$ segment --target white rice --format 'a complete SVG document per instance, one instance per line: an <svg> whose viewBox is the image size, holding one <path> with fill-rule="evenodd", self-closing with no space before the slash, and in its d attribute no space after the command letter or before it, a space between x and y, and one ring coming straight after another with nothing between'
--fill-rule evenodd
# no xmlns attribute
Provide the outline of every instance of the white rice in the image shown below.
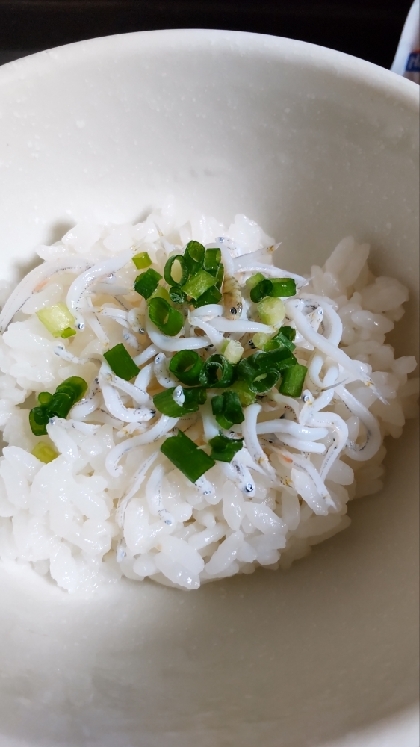
<svg viewBox="0 0 420 747"><path fill-rule="evenodd" d="M177 425L201 445L218 430L210 410L184 418L184 424L162 416L148 420L135 415L151 403L148 392L134 401L128 388L114 380L96 382L104 349L123 341L142 369L135 384L144 392L158 381L166 387L167 358L154 356L163 351L168 358L178 337L166 344L157 333L152 340L145 334L145 303L131 290L137 271L129 259L132 253L147 251L158 269L191 239L208 244L223 236L223 259L241 283L262 264L271 263L273 241L254 222L239 214L228 228L203 216L179 227L171 205L135 225L77 225L53 246L40 246L37 251L42 260L79 264L81 268L106 263L113 280L102 279L101 312L81 306L86 328L71 339L56 341L34 314L38 309L64 301L76 274L61 271L26 294L0 340L0 425L6 445L0 460L0 557L3 562L25 562L69 592L92 588L105 581L151 579L160 583L194 590L205 582L253 571L258 567L285 568L308 553L311 547L348 526L347 501L377 492L382 486L385 436L400 437L406 419L414 414L419 379L407 379L417 366L413 356L397 358L384 338L402 316L409 292L397 279L373 276L368 266L369 247L345 237L323 267L312 266L309 283L300 282L299 294L285 304L290 323L297 328L295 356L309 368L302 397L295 400L278 395L247 408L243 430L246 448L231 465L218 462L204 477L212 489L193 485L160 453L159 445ZM29 428L28 413L40 391L52 391L63 380L77 374L91 385L90 394L70 412L69 419L50 422L47 441L57 449L59 457L45 465L30 453L38 441ZM213 308L212 344L224 338L226 324ZM212 317L196 315L197 329L208 330ZM309 323L311 332L324 340L315 346L304 333ZM245 346L253 332L235 334ZM271 268L271 276L291 275ZM363 449L367 425L371 436ZM249 322L243 312L241 331Z"/></svg>

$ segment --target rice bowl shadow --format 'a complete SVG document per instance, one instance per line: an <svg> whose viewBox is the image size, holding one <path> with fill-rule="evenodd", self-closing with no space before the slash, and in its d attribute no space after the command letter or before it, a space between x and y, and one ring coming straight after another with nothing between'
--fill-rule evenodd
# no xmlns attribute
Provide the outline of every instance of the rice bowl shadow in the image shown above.
<svg viewBox="0 0 420 747"><path fill-rule="evenodd" d="M7 681L6 703L10 721L3 719L3 734L44 747L82 743L87 747L160 747L234 745L254 746L256 738L263 739L264 747L314 747L405 709L408 703L415 703L418 687L415 657L406 655L417 648L416 596L389 581L387 597L375 588L378 571L387 574L398 549L401 530L408 539L417 526L407 510L407 499L400 495L399 509L407 514L406 525L395 533L395 546L367 551L371 531L381 532L393 516L379 495L352 506L352 527L314 550L310 559L298 562L287 572L262 571L208 585L193 593L128 582L99 592L92 601L70 597L53 587L42 592L27 579L8 578L15 601L1 625L3 676ZM416 572L416 558L412 551L397 559L408 579ZM302 718L297 727L292 714L296 698L302 703ZM284 684L281 701L272 685L280 677ZM263 657L266 665L263 671L255 665ZM404 618L404 635L395 635ZM158 724L153 708L160 702ZM228 703L222 694L227 689L232 693ZM305 709L305 699L311 699L311 708Z"/></svg>

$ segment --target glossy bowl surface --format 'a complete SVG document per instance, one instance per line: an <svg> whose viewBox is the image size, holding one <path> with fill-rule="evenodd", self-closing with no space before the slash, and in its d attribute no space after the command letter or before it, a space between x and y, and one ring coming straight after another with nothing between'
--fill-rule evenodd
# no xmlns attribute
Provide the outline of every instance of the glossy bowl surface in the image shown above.
<svg viewBox="0 0 420 747"><path fill-rule="evenodd" d="M154 32L104 38L59 48L4 66L0 71L0 276L16 278L32 264L36 243L54 240L78 220L117 222L136 219L172 193L185 216L193 209L227 220L240 211L255 219L281 242L281 259L288 268L308 272L312 263L321 263L341 238L349 233L372 244L374 270L396 276L410 287L412 301L393 341L400 353L413 354L417 346L419 137L417 87L393 74L339 53L294 41L249 34L197 30ZM350 505L352 526L286 572L265 571L209 585L196 592L185 593L148 584L123 583L99 591L93 599L69 596L22 567L0 569L0 747L299 747L418 747L417 713L418 679L418 467L417 424L410 420L402 439L390 442L384 492Z"/></svg>

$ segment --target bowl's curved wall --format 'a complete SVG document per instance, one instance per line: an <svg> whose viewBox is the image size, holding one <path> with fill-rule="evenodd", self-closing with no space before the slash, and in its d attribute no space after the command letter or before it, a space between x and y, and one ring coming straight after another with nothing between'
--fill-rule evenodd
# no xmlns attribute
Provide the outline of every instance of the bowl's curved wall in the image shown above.
<svg viewBox="0 0 420 747"><path fill-rule="evenodd" d="M183 214L194 208L227 219L235 212L246 212L279 239L283 264L307 271L313 261L322 262L340 238L350 232L373 243L374 269L397 276L413 291L409 312L396 340L399 351L412 353L416 342L418 283L418 119L416 86L368 64L333 52L292 41L229 32L185 31L148 33L102 39L54 50L6 66L0 72L0 271L14 278L30 261L34 244L53 239L75 220L121 221L134 219L172 192ZM99 593L95 600L72 599L21 569L1 569L0 642L3 678L0 685L0 745L131 747L231 746L298 747L345 739L345 735L390 717L411 706L417 697L417 470L416 429L411 422L402 441L389 444L388 475L384 493L351 506L353 526L285 574L264 572L215 584L191 594L129 583ZM414 720L401 718L401 747L415 747ZM345 744L359 744L355 735Z"/></svg>

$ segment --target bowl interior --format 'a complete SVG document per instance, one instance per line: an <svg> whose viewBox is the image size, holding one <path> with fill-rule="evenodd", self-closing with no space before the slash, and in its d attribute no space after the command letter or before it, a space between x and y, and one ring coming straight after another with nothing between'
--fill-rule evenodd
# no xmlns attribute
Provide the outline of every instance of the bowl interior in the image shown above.
<svg viewBox="0 0 420 747"><path fill-rule="evenodd" d="M285 268L308 272L312 263L322 263L341 238L349 234L372 244L374 271L395 276L410 287L411 301L393 342L400 354L413 354L417 342L418 262L418 128L416 86L369 64L299 42L227 32L185 31L136 34L72 45L9 64L0 73L0 274L13 280L32 264L35 244L54 240L78 220L118 222L136 219L174 194L181 218L196 210L227 221L238 211L256 220L281 243L280 256ZM403 439L388 444L386 488L381 493L350 506L352 526L284 573L267 571L218 583L189 594L143 584L126 583L100 591L94 599L69 597L23 568L0 568L0 642L4 676L0 685L1 745L152 747L254 745L258 739L265 747L337 744L372 745L395 729L406 745L415 747L414 717L406 715L417 699L417 427L409 420Z"/></svg>

